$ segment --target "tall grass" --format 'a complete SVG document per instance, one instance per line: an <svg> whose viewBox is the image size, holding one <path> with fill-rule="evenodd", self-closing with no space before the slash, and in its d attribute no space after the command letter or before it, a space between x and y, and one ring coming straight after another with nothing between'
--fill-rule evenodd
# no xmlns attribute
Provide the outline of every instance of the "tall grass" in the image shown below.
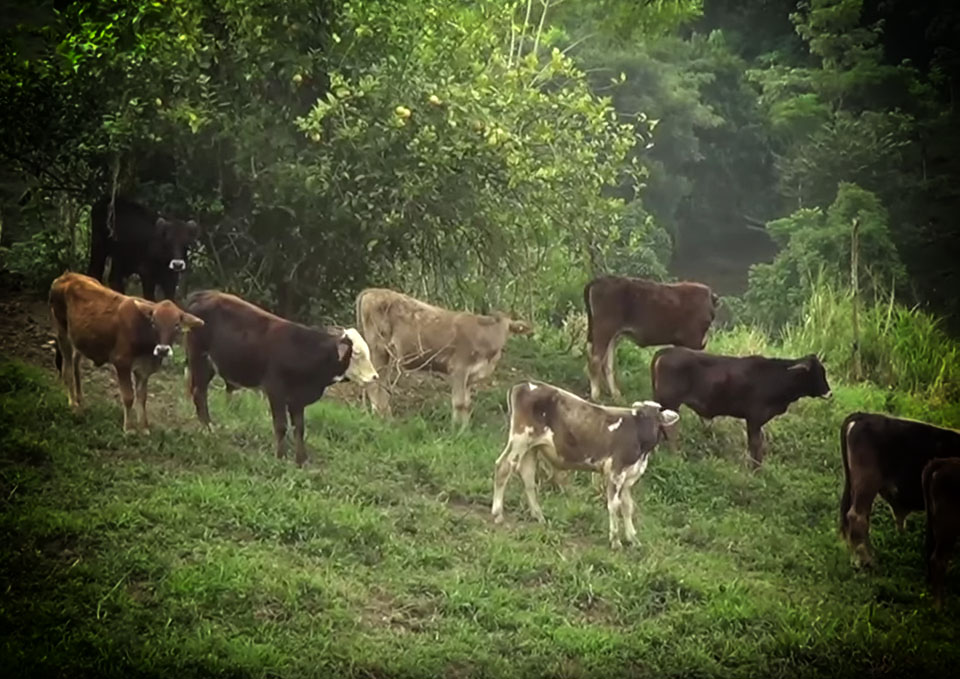
<svg viewBox="0 0 960 679"><path fill-rule="evenodd" d="M899 303L891 296L885 299L879 296L861 303L859 318L862 371L860 377L878 385L905 391L936 402L945 402L957 399L960 381L960 345L945 333L938 318L916 307L908 307ZM786 327L783 333L783 348L799 353L816 353L829 365L833 374L842 375L846 381L855 381L853 324L852 320L853 296L848 288L839 286L825 278L821 278L814 287L804 306L800 321Z"/></svg>

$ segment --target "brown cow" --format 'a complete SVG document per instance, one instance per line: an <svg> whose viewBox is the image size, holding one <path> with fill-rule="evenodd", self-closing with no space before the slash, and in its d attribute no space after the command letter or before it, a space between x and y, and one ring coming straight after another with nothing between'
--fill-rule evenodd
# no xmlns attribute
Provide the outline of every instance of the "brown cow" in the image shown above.
<svg viewBox="0 0 960 679"><path fill-rule="evenodd" d="M543 523L544 517L536 495L536 477L538 455L557 468L565 470L578 469L602 473L605 482L609 520L609 539L613 549L621 547L618 514L623 516L625 540L632 545L636 540L636 530L633 523L634 504L629 491L646 469L650 454L680 417L676 412L662 409L659 404L651 401L633 403L631 408L606 407L594 404L557 387L541 382L525 382L511 387L507 397L509 431L507 444L496 463L492 509L493 520L499 524L503 518L503 503L505 488L514 471L518 471L524 484L528 505L535 519Z"/></svg>
<svg viewBox="0 0 960 679"><path fill-rule="evenodd" d="M796 359L769 358L760 356L735 357L711 354L680 347L660 349L651 360L651 379L654 400L675 411L684 403L706 420L719 416L728 416L745 420L751 464L757 467L762 463L765 446L761 427L771 419L785 412L791 403L802 397L831 397L831 392L824 368L815 354Z"/></svg>
<svg viewBox="0 0 960 679"><path fill-rule="evenodd" d="M943 606L944 584L947 569L953 550L960 535L960 458L943 458L932 460L925 465L922 475L922 484L927 520L925 547L924 551L928 569L928 580L934 595L935 605L939 609Z"/></svg>
<svg viewBox="0 0 960 679"><path fill-rule="evenodd" d="M599 400L604 379L611 395L618 399L621 395L615 379L614 364L616 344L621 335L629 336L639 347L670 344L695 349L704 349L708 330L715 317L717 298L707 285L693 282L661 283L639 278L611 276L602 276L591 281L583 288L588 326L587 334L588 372L592 400Z"/></svg>
<svg viewBox="0 0 960 679"><path fill-rule="evenodd" d="M500 314L488 316L442 309L389 289L370 288L362 291L356 298L356 315L358 328L370 346L373 363L381 371L386 367L392 372L424 370L447 375L452 388L452 421L466 427L469 421L472 385L492 374L511 333L525 334L531 331L529 325ZM390 414L387 389L381 383L369 386L367 394L375 411Z"/></svg>
<svg viewBox="0 0 960 679"><path fill-rule="evenodd" d="M930 460L960 456L960 432L917 421L875 413L855 412L846 417L840 428L840 445L845 477L840 507L840 533L847 541L860 565L869 566L873 559L869 541L869 521L874 500L878 493L889 503L899 532L904 532L906 518L909 513L925 509L922 482L923 469Z"/></svg>
<svg viewBox="0 0 960 679"><path fill-rule="evenodd" d="M164 357L169 356L181 330L202 327L203 321L184 311L168 300L158 303L124 295L105 287L95 279L81 274L68 272L54 280L50 288L49 302L56 335L56 365L67 388L70 406L81 406L80 355L86 356L98 366L108 362L115 368L124 409L124 432L135 429L132 412L135 393L130 374L134 377L140 414L140 425L144 431L148 430L146 405L149 377L159 368Z"/></svg>
<svg viewBox="0 0 960 679"><path fill-rule="evenodd" d="M296 463L302 466L307 459L304 438L304 408L319 399L331 384L346 380L365 384L378 378L377 372L371 364L367 344L354 328L311 328L276 316L236 296L212 290L190 293L185 305L189 311L205 321L204 327L190 334L187 341L188 385L200 422L207 426L211 424L207 400L208 385L216 371L227 383L228 391L242 387L262 389L268 399L273 419L277 458L283 458L288 413L294 428L296 444Z"/></svg>

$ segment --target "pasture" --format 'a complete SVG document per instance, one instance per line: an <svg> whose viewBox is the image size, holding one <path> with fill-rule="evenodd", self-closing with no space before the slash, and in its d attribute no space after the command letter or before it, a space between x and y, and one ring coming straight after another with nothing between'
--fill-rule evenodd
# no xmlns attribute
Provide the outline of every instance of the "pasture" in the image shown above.
<svg viewBox="0 0 960 679"><path fill-rule="evenodd" d="M592 476L577 472L566 489L554 488L539 475L546 526L531 521L517 477L508 485L504 526L493 526L489 516L494 461L505 443L505 392L514 381L534 377L585 392L584 360L539 337L512 339L496 374L477 392L471 428L459 435L449 426L449 390L431 379L408 381L396 419L386 422L363 411L351 385L336 385L306 412L311 461L305 469L274 458L268 408L259 393L239 391L228 401L218 378L210 397L215 431L201 431L184 391L182 353L151 382L152 433L124 436L112 375L86 364L87 406L72 414L51 365L0 361L0 663L5 676L454 677L666 677L954 676L960 656L960 577L949 576L946 611L934 612L922 576L923 516L911 515L905 536L897 534L887 507L876 507L872 535L878 563L872 571L855 571L836 529L842 477L837 428L851 410L880 410L950 425L957 414L874 387L832 381L833 401L803 399L765 428L770 449L762 471L747 470L743 423L720 419L707 428L684 407L676 452L659 447L635 490L640 547L612 552L606 538L606 507ZM618 353L620 382L627 400L649 396L648 361L653 352L624 343ZM723 352L744 338L720 332L711 341Z"/></svg>

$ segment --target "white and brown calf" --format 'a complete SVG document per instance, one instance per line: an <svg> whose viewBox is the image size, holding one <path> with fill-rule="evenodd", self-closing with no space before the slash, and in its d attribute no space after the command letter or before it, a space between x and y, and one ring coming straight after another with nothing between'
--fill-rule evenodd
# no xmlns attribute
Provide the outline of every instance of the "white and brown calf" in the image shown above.
<svg viewBox="0 0 960 679"><path fill-rule="evenodd" d="M504 490L514 470L521 475L531 513L539 521L545 521L536 494L537 455L559 469L575 469L599 472L604 476L609 517L609 539L614 550L620 547L619 516L624 520L624 540L631 544L636 543L636 531L633 521L634 504L630 493L631 488L645 471L651 452L666 435L666 430L678 421L680 415L652 401L637 402L630 408L599 406L551 385L539 382L526 382L513 386L508 393L509 439L496 464L492 510L494 522L502 522Z"/></svg>

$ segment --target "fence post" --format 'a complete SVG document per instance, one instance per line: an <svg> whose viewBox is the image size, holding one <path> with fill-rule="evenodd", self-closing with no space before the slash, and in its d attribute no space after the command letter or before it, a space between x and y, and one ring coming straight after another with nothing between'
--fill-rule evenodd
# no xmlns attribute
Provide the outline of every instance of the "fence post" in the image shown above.
<svg viewBox="0 0 960 679"><path fill-rule="evenodd" d="M859 298L859 282L858 271L859 249L859 232L860 222L859 217L855 217L852 222L851 245L851 277L852 299L853 365L853 377L855 381L860 381L862 367L861 362L860 339L858 316Z"/></svg>

